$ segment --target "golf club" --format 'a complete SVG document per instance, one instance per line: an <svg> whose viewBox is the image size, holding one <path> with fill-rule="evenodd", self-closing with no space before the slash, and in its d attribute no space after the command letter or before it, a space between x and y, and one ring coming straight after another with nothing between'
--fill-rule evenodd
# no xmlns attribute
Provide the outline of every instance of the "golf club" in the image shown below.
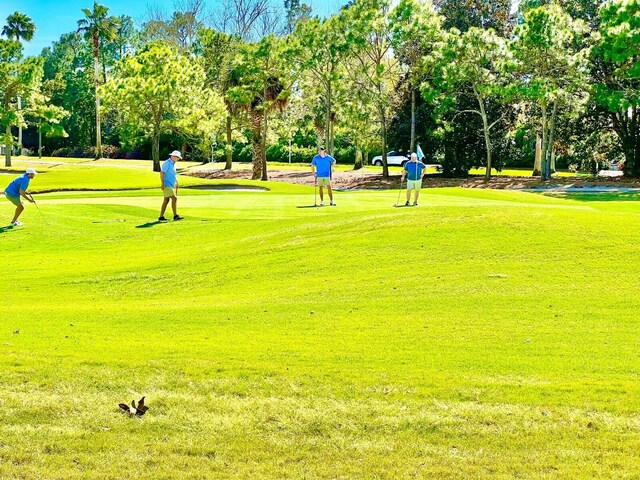
<svg viewBox="0 0 640 480"><path fill-rule="evenodd" d="M400 197L403 190L402 186L403 184L403 179L401 178L400 188L398 193L398 197L396 203L394 204L394 208L395 207L401 206L399 205L400 199Z"/></svg>
<svg viewBox="0 0 640 480"><path fill-rule="evenodd" d="M314 207L317 207L317 176L314 176Z"/></svg>
<svg viewBox="0 0 640 480"><path fill-rule="evenodd" d="M49 224L39 208L39 207L34 198L31 195L31 199L39 212L43 219L43 220L48 227L49 225Z"/></svg>

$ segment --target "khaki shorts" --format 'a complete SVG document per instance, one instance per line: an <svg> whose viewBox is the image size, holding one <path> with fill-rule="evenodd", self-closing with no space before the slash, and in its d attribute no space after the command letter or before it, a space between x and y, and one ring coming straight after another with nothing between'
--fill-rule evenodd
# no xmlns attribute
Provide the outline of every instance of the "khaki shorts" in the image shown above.
<svg viewBox="0 0 640 480"><path fill-rule="evenodd" d="M329 177L318 177L317 180L317 185L320 186L330 186L331 184L331 178Z"/></svg>
<svg viewBox="0 0 640 480"><path fill-rule="evenodd" d="M23 203L20 196L16 196L10 195L5 192L5 195L8 200L16 206L20 206L24 204Z"/></svg>
<svg viewBox="0 0 640 480"><path fill-rule="evenodd" d="M171 187L165 187L163 190L164 197L167 198L177 197L175 189Z"/></svg>
<svg viewBox="0 0 640 480"><path fill-rule="evenodd" d="M409 190L413 190L420 191L422 186L422 180L408 180L407 183L407 189Z"/></svg>

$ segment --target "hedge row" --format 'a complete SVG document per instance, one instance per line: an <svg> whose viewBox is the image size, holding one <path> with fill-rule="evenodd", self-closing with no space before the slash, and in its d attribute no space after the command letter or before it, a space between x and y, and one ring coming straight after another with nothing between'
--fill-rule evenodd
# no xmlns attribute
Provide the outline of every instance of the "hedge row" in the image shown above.
<svg viewBox="0 0 640 480"><path fill-rule="evenodd" d="M103 158L120 159L139 159L143 158L142 152L138 150L126 151L112 145L102 145ZM51 156L56 157L90 158L95 158L95 147L90 147L85 149L69 147L65 147L53 151Z"/></svg>
<svg viewBox="0 0 640 480"><path fill-rule="evenodd" d="M301 147L297 145L292 145L291 150L291 163L310 163L317 151L316 147ZM286 144L276 144L268 146L267 151L267 161L289 163L289 146ZM252 147L248 144L234 144L233 151L233 162L252 162L254 157ZM338 163L347 164L353 164L355 161L355 150L352 146L347 148L335 148L334 157ZM222 162L226 161L226 156L224 146L221 146L214 151L213 158L215 162Z"/></svg>

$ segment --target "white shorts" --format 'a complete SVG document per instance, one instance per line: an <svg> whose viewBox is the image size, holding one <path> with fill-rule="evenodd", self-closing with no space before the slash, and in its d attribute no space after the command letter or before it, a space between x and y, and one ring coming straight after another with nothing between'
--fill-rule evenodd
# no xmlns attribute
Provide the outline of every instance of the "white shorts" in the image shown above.
<svg viewBox="0 0 640 480"><path fill-rule="evenodd" d="M317 177L317 185L320 186L330 186L331 184L331 178L329 177Z"/></svg>
<svg viewBox="0 0 640 480"><path fill-rule="evenodd" d="M409 190L413 190L420 191L422 186L422 180L408 180L407 183L407 189Z"/></svg>

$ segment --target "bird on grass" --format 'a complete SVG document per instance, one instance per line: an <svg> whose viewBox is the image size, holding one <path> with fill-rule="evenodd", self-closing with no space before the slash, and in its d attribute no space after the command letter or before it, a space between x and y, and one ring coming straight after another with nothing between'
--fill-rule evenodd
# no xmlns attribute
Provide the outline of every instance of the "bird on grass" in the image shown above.
<svg viewBox="0 0 640 480"><path fill-rule="evenodd" d="M150 408L144 404L145 398L144 395L139 401L137 406L135 400L132 400L131 406L121 403L119 405L120 409L132 416L143 416L147 411Z"/></svg>

